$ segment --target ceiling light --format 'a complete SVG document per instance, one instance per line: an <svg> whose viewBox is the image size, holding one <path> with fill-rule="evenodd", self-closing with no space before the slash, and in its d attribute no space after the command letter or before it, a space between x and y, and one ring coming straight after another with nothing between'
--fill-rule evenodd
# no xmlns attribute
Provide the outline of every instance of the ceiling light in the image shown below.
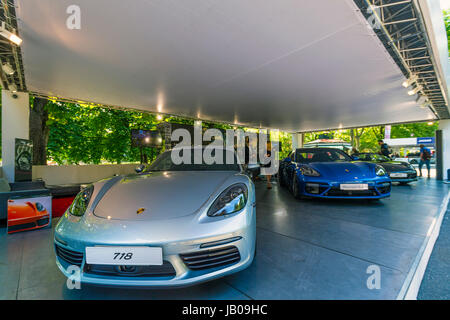
<svg viewBox="0 0 450 320"><path fill-rule="evenodd" d="M403 82L402 85L402 86L406 88L410 86L415 82L418 80L418 76L415 74L413 75L411 75L411 77Z"/></svg>
<svg viewBox="0 0 450 320"><path fill-rule="evenodd" d="M158 121L159 119L159 121L163 120L163 116L160 114L159 113L156 117Z"/></svg>
<svg viewBox="0 0 450 320"><path fill-rule="evenodd" d="M15 72L15 71L9 63L4 63L6 64L2 64L2 69L5 73L5 74L9 75L13 75Z"/></svg>
<svg viewBox="0 0 450 320"><path fill-rule="evenodd" d="M17 45L19 46L22 42L22 39L15 34L6 29L5 23L4 20L1 24L0 31L0 35Z"/></svg>
<svg viewBox="0 0 450 320"><path fill-rule="evenodd" d="M421 89L422 91L422 86L418 85L420 86L417 86L417 87L413 89L408 91L408 95L412 96L413 95L417 94Z"/></svg>

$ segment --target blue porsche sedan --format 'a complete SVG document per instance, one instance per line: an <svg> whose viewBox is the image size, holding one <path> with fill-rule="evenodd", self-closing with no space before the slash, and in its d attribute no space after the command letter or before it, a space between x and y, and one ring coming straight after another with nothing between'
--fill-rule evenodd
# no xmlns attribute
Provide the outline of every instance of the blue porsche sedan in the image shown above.
<svg viewBox="0 0 450 320"><path fill-rule="evenodd" d="M358 161L354 161L354 159L341 150L333 148L301 148L295 150L286 158L280 162L278 178L280 185L288 188L296 198L314 197L321 198L377 199L385 198L390 196L391 186L391 180L383 167L377 164Z"/></svg>

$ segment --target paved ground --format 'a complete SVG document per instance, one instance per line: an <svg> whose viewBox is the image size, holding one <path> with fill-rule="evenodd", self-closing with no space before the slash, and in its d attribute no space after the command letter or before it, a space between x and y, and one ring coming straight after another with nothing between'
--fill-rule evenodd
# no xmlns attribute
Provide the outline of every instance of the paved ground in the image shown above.
<svg viewBox="0 0 450 320"><path fill-rule="evenodd" d="M423 300L427 300L431 299L438 300L450 300L450 209L444 217L439 236L436 242L427 267L418 295L418 299Z"/></svg>
<svg viewBox="0 0 450 320"><path fill-rule="evenodd" d="M395 299L412 264L443 199L450 187L431 179L422 179L418 183L408 186L395 186L391 198L380 201L319 201L315 200L297 201L287 191L276 186L271 190L266 190L263 183L257 183L257 234L258 252L255 261L248 269L223 279L184 289L164 290L143 290L117 289L83 286L81 290L68 290L65 286L65 279L55 265L52 244L52 229L42 230L6 236L4 230L0 230L0 299L221 299ZM381 274L381 289L367 289L367 268L372 265L380 266Z"/></svg>

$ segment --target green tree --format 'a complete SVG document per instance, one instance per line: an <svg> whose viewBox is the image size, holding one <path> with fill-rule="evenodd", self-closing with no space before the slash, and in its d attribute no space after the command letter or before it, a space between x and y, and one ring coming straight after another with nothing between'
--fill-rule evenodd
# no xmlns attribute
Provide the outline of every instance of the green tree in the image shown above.
<svg viewBox="0 0 450 320"><path fill-rule="evenodd" d="M450 53L450 10L444 10L443 13L444 21L446 29L447 34L447 38L449 51Z"/></svg>
<svg viewBox="0 0 450 320"><path fill-rule="evenodd" d="M422 122L420 123L413 123L405 124L393 125L391 131L391 138L399 138L420 137L435 137L435 132L438 128L438 122L430 122L428 123Z"/></svg>

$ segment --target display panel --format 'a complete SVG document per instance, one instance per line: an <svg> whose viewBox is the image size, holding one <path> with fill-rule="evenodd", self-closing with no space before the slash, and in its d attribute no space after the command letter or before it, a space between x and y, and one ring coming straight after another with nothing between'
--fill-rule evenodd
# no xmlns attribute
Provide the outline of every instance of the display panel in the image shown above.
<svg viewBox="0 0 450 320"><path fill-rule="evenodd" d="M52 209L52 196L37 196L39 197L13 198L8 199L7 214L8 212L7 229L9 234L18 232L44 228L51 225Z"/></svg>
<svg viewBox="0 0 450 320"><path fill-rule="evenodd" d="M33 148L33 144L31 140L22 139L16 138L15 141L15 182L26 181L32 181L32 170Z"/></svg>
<svg viewBox="0 0 450 320"><path fill-rule="evenodd" d="M131 132L131 142L133 147L161 147L162 145L162 137L159 131L155 131L138 129L132 129Z"/></svg>

